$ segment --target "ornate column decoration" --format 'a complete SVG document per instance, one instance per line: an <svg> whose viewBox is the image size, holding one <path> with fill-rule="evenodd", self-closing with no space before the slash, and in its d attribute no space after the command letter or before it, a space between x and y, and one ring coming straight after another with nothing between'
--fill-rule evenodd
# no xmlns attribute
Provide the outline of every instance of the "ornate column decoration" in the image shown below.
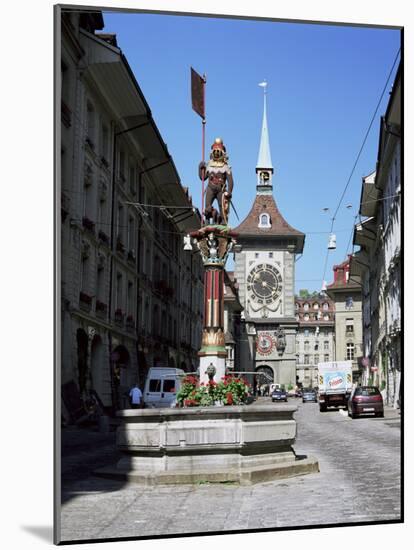
<svg viewBox="0 0 414 550"><path fill-rule="evenodd" d="M193 233L190 237L194 238L200 251L205 270L204 279L204 318L202 340L202 346L198 354L200 358L200 382L209 382L208 367L212 364L215 369L214 380L219 382L225 374L225 360L227 356L224 334L224 269L227 258L235 243L236 234L226 225L208 225Z"/></svg>

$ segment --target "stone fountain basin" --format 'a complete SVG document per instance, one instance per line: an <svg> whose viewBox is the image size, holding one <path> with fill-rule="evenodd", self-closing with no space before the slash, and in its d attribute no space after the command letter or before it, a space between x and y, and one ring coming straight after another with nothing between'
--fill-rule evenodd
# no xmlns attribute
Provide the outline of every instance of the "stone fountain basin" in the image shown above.
<svg viewBox="0 0 414 550"><path fill-rule="evenodd" d="M185 408L137 409L119 411L117 415L122 422L117 431L117 447L124 455L114 468L106 468L96 471L98 475L149 484L166 484L210 482L236 482L246 484L319 471L318 462L312 457L297 457L292 449L296 436L295 405L269 404L263 405L229 406Z"/></svg>

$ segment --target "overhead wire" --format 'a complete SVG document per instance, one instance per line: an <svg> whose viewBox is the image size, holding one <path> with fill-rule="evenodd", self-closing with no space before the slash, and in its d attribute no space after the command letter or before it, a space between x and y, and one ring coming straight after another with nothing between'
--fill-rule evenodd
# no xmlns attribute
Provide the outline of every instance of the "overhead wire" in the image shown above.
<svg viewBox="0 0 414 550"><path fill-rule="evenodd" d="M341 205L355 170L361 155L379 108L396 64L398 59L400 55L401 48L399 48L396 55L384 86L371 119L355 161L347 181L343 190L331 221L330 233L332 234L337 214ZM322 284L325 279L326 271L329 255L329 247L326 253L322 280Z"/></svg>

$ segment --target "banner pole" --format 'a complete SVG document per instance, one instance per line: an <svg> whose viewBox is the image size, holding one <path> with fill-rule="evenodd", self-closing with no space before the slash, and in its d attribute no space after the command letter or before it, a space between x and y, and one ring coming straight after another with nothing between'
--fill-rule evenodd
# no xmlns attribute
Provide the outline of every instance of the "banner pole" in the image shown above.
<svg viewBox="0 0 414 550"><path fill-rule="evenodd" d="M205 94L206 76L207 75L203 74L203 96L204 116L202 119L202 162L205 163L205 130L206 122L205 113L206 115L205 106ZM201 220L202 226L205 222L204 213L204 186L205 168L203 168L202 173L202 193L201 210L202 208L201 215Z"/></svg>

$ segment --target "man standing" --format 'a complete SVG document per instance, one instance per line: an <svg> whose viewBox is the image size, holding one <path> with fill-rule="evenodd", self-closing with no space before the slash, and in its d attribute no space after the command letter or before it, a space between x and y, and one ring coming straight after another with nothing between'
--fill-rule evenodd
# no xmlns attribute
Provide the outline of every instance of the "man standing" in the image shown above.
<svg viewBox="0 0 414 550"><path fill-rule="evenodd" d="M140 389L136 383L135 386L131 389L129 393L131 404L131 408L135 409L137 408L141 408L142 404L142 393Z"/></svg>

